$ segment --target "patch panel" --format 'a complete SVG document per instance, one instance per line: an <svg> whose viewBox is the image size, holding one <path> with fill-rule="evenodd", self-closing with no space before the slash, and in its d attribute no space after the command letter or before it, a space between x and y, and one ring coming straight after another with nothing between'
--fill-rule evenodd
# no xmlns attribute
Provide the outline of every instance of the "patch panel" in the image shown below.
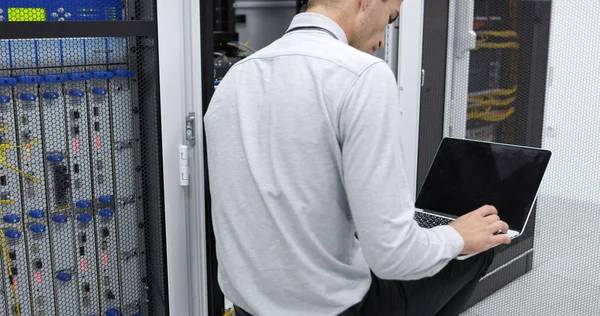
<svg viewBox="0 0 600 316"><path fill-rule="evenodd" d="M17 161L17 153L10 149L10 142L15 139L14 124L14 114L12 111L14 103L13 88L18 82L15 78L1 77L0 82L0 155L2 163L0 167L1 176L3 180L0 186L0 210L2 210L2 221L0 225L2 229L0 233L4 235L6 231L14 226L14 220L10 220L10 216L20 216L21 212L16 205L18 201L12 203L14 200L9 199L11 191L17 190L19 179L18 175L13 172L8 168L8 164ZM10 250L6 242L6 238L0 238L3 242L0 246L0 256L2 263L0 266L2 268L0 285L3 287L0 290L2 294L0 302L0 306L6 314L6 306L14 306L18 303L18 299L13 294L11 284L8 282L11 277L8 272L8 266L12 265L12 261L16 259L17 254ZM11 263L7 262L7 257ZM17 228L22 229L19 225Z"/></svg>
<svg viewBox="0 0 600 316"><path fill-rule="evenodd" d="M45 81L40 87L42 98L41 112L42 116L43 140L45 151L44 161L46 173L47 193L47 207L49 211L52 242L52 256L54 263L54 282L56 287L57 309L59 315L79 315L77 307L67 303L78 297L74 248L74 230L75 220L71 198L72 179L68 169L69 159L67 148L66 120L64 115L65 107L64 95L62 86L68 79L67 74L51 73L44 76Z"/></svg>
<svg viewBox="0 0 600 316"><path fill-rule="evenodd" d="M89 105L88 112L89 122L96 127L90 130L90 147L92 167L93 193L95 205L96 231L101 246L98 250L98 261L100 284L99 289L101 310L105 311L121 307L121 291L119 285L120 280L118 254L118 233L117 229L118 215L115 211L113 155L111 143L111 118L108 85L108 80L114 78L114 73L93 68L87 91L89 98ZM98 115L93 112L95 107Z"/></svg>
<svg viewBox="0 0 600 316"><path fill-rule="evenodd" d="M78 299L78 303L81 313L85 315L91 315L99 310L99 299L97 275L98 271L96 249L98 245L95 233L95 224L93 208L92 179L89 155L89 127L87 116L86 78L91 77L80 69L71 69L70 77L76 80L70 80L65 86L67 98L65 118L68 137L67 144L69 156L69 166L72 182L72 202L75 207L75 243L78 252L76 262L78 273L78 286L80 295Z"/></svg>
<svg viewBox="0 0 600 316"><path fill-rule="evenodd" d="M125 66L127 59L127 42L119 38L75 38L71 39L0 40L0 184L0 208L7 217L0 224L6 240L8 258L0 260L2 271L0 315L13 315L18 305L20 315L105 315L117 313L128 315L148 314L148 294L146 270L146 253L143 227L144 221L140 168L141 164L139 124L139 107L134 101L137 96L136 74ZM15 270L9 283L9 267ZM11 281L16 284L14 300Z"/></svg>
<svg viewBox="0 0 600 316"><path fill-rule="evenodd" d="M7 309L8 315L32 315L32 308L30 297L30 273L27 260L29 252L33 250L26 246L28 239L39 245L36 254L43 255L49 245L46 232L39 232L36 239L28 238L30 232L24 212L24 206L30 206L36 203L30 203L26 196L21 199L20 187L25 178L32 181L31 188L40 189L36 187L42 180L37 176L31 174L31 170L23 169L26 157L31 158L31 154L41 153L41 147L34 141L26 143L19 139L22 131L20 119L22 114L14 109L25 111L39 107L35 82L40 78L20 76L13 79L11 90L13 102L11 109L3 113L2 129L4 134L2 147L2 172L6 172L7 184L0 192L0 205L3 209L4 235L6 242L5 246L9 253L9 259L5 261L5 272L7 283L5 289L7 296Z"/></svg>

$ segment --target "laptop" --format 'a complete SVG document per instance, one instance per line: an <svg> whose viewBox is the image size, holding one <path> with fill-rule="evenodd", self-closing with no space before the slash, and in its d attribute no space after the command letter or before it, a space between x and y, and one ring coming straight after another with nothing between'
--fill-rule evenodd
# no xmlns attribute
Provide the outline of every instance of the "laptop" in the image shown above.
<svg viewBox="0 0 600 316"><path fill-rule="evenodd" d="M440 144L436 155L416 200L416 208L415 219L421 227L430 228L441 225L447 225L453 220L485 205L493 205L498 211L499 218L509 225L508 235L512 240L523 234L537 197L539 189L551 156L551 152L543 149L467 139L444 138ZM476 254L458 256L458 260L464 260Z"/></svg>

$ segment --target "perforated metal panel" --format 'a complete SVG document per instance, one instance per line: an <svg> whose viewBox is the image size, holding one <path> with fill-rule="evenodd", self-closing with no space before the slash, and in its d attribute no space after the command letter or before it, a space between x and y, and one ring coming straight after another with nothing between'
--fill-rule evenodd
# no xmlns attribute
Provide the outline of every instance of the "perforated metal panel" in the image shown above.
<svg viewBox="0 0 600 316"><path fill-rule="evenodd" d="M0 315L163 315L167 313L164 218L158 89L156 38L146 37L106 37L64 38L52 38L0 40L0 208L2 215L0 241L2 256ZM22 14L36 12L23 9ZM131 7L142 7L137 3L132 3Z"/></svg>
<svg viewBox="0 0 600 316"><path fill-rule="evenodd" d="M588 70L595 67L599 60L596 54L598 43L583 35L598 27L598 9L590 4L585 10L578 4L564 1L488 0L475 0L472 11L464 10L465 5L453 12L451 2L440 7L440 1L425 1L425 38L445 39L445 44L424 43L423 65L428 74L423 93L421 117L419 178L423 179L441 137L461 135L466 138L545 148L553 150L553 156L535 208L525 233L510 245L497 248L496 257L488 273L481 281L464 315L600 315L600 304L596 296L599 290L600 260L597 242L600 222L598 192L598 111L592 109L598 98L590 91L595 91L595 75ZM473 19L472 29L477 33L476 47L468 53L468 67L460 67L465 57L457 53L457 21ZM459 104L451 101L464 98L467 102ZM549 46L552 68L548 68ZM431 98L432 92L436 93L437 99ZM547 81L547 73L554 75Z"/></svg>
<svg viewBox="0 0 600 316"><path fill-rule="evenodd" d="M517 17L518 38L504 41L519 43L519 50L512 49L504 53L518 53L515 71L505 73L515 78L518 85L513 115L498 126L493 137L499 141L527 142L532 132L541 134L541 146L553 151L553 157L538 199L535 229L529 233L535 236L532 252L531 271L524 275L468 311L468 315L600 315L600 303L597 296L600 289L600 251L598 247L600 216L600 182L598 162L599 113L595 107L598 101L596 73L590 70L596 68L600 60L597 55L598 41L585 35L600 27L598 20L600 10L593 3L560 1L536 3L514 2L511 10ZM543 41L548 33L548 20L551 8L552 14L550 33L549 77L547 85L540 83L538 87L526 84L539 80L543 55L537 55L535 50L548 43ZM535 102L537 96L541 95L540 86L548 87L544 104ZM541 119L538 113L543 112L543 128L539 128ZM528 101L524 110L520 110L524 101Z"/></svg>

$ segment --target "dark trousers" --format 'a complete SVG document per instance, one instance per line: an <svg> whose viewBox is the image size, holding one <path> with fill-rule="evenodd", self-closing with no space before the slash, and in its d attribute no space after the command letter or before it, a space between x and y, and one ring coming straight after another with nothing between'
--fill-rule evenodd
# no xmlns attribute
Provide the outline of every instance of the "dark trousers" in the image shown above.
<svg viewBox="0 0 600 316"><path fill-rule="evenodd" d="M435 276L414 281L405 281L383 280L372 274L372 284L363 301L341 314L343 316L444 316L450 315L455 316L463 312L473 293L479 281L486 273L494 258L494 253L493 249L463 261L453 260ZM235 306L236 314L240 316L252 316L239 308Z"/></svg>

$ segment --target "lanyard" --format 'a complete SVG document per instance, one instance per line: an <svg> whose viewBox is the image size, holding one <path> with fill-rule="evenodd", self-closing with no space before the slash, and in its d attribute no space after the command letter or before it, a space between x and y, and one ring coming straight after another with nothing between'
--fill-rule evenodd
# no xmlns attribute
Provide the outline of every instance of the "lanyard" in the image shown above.
<svg viewBox="0 0 600 316"><path fill-rule="evenodd" d="M305 30L315 30L324 32L328 34L334 38L334 39L339 40L335 34L328 30L324 28L315 26L306 26L302 27L299 27L293 28L287 31L286 34L289 33L296 31Z"/></svg>

